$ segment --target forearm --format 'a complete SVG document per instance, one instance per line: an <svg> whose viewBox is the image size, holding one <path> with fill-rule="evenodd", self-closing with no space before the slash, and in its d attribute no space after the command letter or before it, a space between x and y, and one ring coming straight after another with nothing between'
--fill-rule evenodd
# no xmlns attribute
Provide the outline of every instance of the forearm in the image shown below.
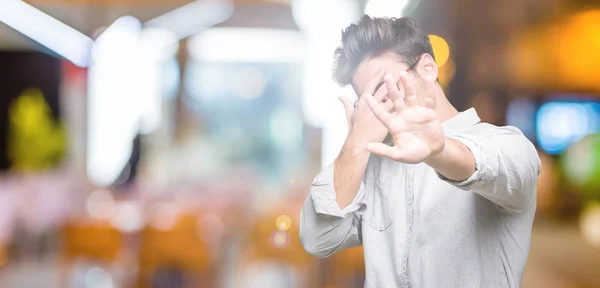
<svg viewBox="0 0 600 288"><path fill-rule="evenodd" d="M454 139L446 138L445 145L441 152L425 160L425 163L431 167L447 179L454 181L463 181L470 177L475 172L476 166L474 157L471 151L463 144L459 141Z"/></svg>
<svg viewBox="0 0 600 288"><path fill-rule="evenodd" d="M321 206L316 206L311 196L309 196L302 210L300 220L300 229L299 234L302 245L307 252L312 255L323 258L328 256L342 249L360 245L359 235L356 216L353 212L343 215L333 216L329 214L321 214L314 207L326 208ZM320 211L326 213L329 211Z"/></svg>
<svg viewBox="0 0 600 288"><path fill-rule="evenodd" d="M530 208L535 199L536 186L540 167L540 162L535 149L531 142L521 134L519 130L513 127L500 127L484 136L466 134L453 136L448 150L432 159L429 164L451 184L463 190L479 194L496 204L513 213L522 213ZM467 166L471 160L476 168Z"/></svg>
<svg viewBox="0 0 600 288"><path fill-rule="evenodd" d="M366 170L370 153L366 150L365 145L359 144L349 136L334 164L334 187L336 195L336 200L340 210L351 204L359 191L360 185Z"/></svg>

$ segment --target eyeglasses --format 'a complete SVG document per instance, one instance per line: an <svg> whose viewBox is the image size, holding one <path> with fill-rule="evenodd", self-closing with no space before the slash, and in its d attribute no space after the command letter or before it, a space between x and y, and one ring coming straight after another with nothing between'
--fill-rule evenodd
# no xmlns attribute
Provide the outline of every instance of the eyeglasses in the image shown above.
<svg viewBox="0 0 600 288"><path fill-rule="evenodd" d="M415 69L420 60L420 58L419 58L411 65L405 70L407 73ZM378 84L372 93L375 94L384 83L384 81L382 81L382 82ZM357 99L354 104L355 109L356 108L358 104L359 99Z"/></svg>

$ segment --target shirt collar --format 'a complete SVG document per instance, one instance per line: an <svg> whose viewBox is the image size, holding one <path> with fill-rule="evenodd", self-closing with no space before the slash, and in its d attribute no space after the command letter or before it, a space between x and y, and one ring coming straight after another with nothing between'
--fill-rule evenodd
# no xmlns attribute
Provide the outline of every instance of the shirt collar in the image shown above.
<svg viewBox="0 0 600 288"><path fill-rule="evenodd" d="M461 112L457 115L449 119L442 123L443 130L445 135L448 136L459 133L464 130L480 122L481 120L474 108L467 109L469 110Z"/></svg>

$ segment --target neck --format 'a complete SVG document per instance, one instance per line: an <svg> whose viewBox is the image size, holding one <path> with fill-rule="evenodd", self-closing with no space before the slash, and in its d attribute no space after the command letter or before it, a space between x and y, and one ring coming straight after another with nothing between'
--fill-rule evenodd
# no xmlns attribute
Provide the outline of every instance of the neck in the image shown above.
<svg viewBox="0 0 600 288"><path fill-rule="evenodd" d="M435 96L435 104L436 102L435 109L438 115L439 119L442 123L450 119L459 114L457 110L448 100L444 92L439 85L435 85L434 91L435 93L434 98Z"/></svg>

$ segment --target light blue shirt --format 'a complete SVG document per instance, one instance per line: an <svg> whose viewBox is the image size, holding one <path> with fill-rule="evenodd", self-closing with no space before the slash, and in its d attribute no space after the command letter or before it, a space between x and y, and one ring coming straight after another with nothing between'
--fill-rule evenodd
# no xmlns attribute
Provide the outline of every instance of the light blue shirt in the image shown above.
<svg viewBox="0 0 600 288"><path fill-rule="evenodd" d="M310 194L301 212L300 237L305 249L315 256L326 257L342 249L360 245L364 246L366 273L365 287L381 288L394 287L519 287L527 259L536 204L536 186L541 164L534 146L516 127L499 127L482 122L473 108L443 123L444 136L458 140L470 149L476 161L476 172L463 182L449 181L425 164L410 165L397 162L387 158L371 155L357 196L350 205L341 210L337 204L333 181L333 163L325 168L313 181Z"/></svg>

